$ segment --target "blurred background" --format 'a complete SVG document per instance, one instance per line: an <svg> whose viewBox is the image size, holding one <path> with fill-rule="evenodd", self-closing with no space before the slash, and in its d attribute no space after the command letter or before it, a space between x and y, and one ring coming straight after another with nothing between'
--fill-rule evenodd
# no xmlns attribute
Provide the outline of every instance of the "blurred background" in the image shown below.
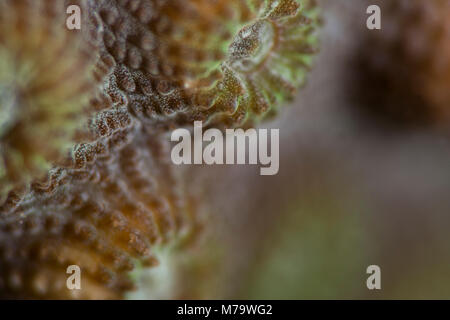
<svg viewBox="0 0 450 320"><path fill-rule="evenodd" d="M396 0L373 1L323 0L324 22L321 39L321 50L306 86L291 105L286 107L275 121L265 123L264 127L280 128L280 170L277 176L260 176L257 166L189 167L191 191L202 194L204 210L210 214L213 227L209 240L221 244L223 252L204 296L208 298L290 299L382 299L450 298L450 151L448 114L450 85L449 14L450 1ZM382 12L382 30L368 30L366 9L371 4L379 4ZM373 263L381 268L381 290L368 290L366 286L366 268ZM196 179L207 182L197 186Z"/></svg>

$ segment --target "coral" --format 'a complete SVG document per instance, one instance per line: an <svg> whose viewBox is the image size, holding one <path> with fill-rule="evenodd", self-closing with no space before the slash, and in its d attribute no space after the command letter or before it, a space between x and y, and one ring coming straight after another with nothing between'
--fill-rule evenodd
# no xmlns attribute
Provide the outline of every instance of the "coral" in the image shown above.
<svg viewBox="0 0 450 320"><path fill-rule="evenodd" d="M382 32L372 31L365 37L366 41L361 45L362 49L358 54L362 73L361 86L374 89L371 94L364 90L364 94L371 99L376 101L370 114L380 116L397 125L402 124L408 126L425 126L445 124L450 120L450 45L448 40L450 35L450 24L447 18L450 13L450 3L445 0L422 1L418 0L407 1L400 1L374 2L382 8ZM370 102L364 104L370 106Z"/></svg>
<svg viewBox="0 0 450 320"><path fill-rule="evenodd" d="M0 226L0 292L3 297L38 298L117 298L134 286L127 274L137 265L150 266L158 262L153 255L152 247L182 238L194 222L190 214L191 210L170 169L170 165L167 161L167 146L149 139L150 134L141 128L132 133L133 139L128 143L114 148L114 155L106 155L94 163L82 169L63 170L58 176L65 176L64 181L50 193L45 186L37 187L13 208L3 211ZM82 272L82 290L66 290L66 267L73 264L80 266Z"/></svg>
<svg viewBox="0 0 450 320"><path fill-rule="evenodd" d="M83 125L89 114L84 110L89 102L89 95L94 84L91 74L96 51L92 49L92 44L87 42L79 32L71 32L65 28L65 10L64 1L28 1L22 0L12 1L6 0L0 2L0 203L4 200L7 193L13 189L24 187L34 179L43 177L51 167L64 161L75 142L77 132L83 130Z"/></svg>
<svg viewBox="0 0 450 320"><path fill-rule="evenodd" d="M5 1L1 5L15 10L13 22L0 13L0 42L6 50L0 51L13 62L0 66L0 80L1 144L11 148L9 141L25 143L15 146L17 156L27 160L41 157L39 172L19 162L4 167L5 176L13 175L13 167L22 174L21 179L5 190L13 190L0 207L0 296L11 298L122 298L133 286L131 270L156 265L158 261L154 249L176 241L178 250L188 251L186 244L200 231L203 220L194 200L183 187L187 183L173 170L168 151L167 129L191 125L194 120L203 120L214 126L248 126L271 114L302 85L316 47L316 27L319 22L317 7L312 0L286 0L274 1L252 0L209 1L205 0L90 0L83 2L84 21L82 31L68 31L58 17L66 17L63 4L57 0ZM73 263L83 270L82 291L71 291L66 288L66 267ZM29 66L28 60L37 68L33 73L26 69L20 74L10 68ZM24 13L38 24L28 29L28 21L18 17ZM5 138L17 128L25 131L20 137L15 130L12 141ZM12 89L20 79L20 92ZM12 153L1 152L4 157ZM41 52L43 46L50 50ZM21 192L21 185L28 186Z"/></svg>
<svg viewBox="0 0 450 320"><path fill-rule="evenodd" d="M109 90L118 101L125 96L134 115L156 126L171 127L190 124L195 120L202 120L211 124L243 125L254 122L275 111L277 106L292 96L303 83L317 45L316 28L319 22L317 8L312 1L296 1L292 0L274 1L219 0L163 1L121 1L104 0L94 3L104 24L104 60L115 64L115 71L109 82Z"/></svg>

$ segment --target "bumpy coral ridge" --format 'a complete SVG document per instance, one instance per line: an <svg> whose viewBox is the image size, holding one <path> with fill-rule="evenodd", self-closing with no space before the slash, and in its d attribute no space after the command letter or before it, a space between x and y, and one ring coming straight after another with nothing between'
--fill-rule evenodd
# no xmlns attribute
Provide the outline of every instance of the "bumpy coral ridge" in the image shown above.
<svg viewBox="0 0 450 320"><path fill-rule="evenodd" d="M191 124L195 120L204 120L212 125L223 124L230 126L238 126L254 122L268 114L272 114L281 103L292 97L298 87L302 85L317 44L316 32L318 21L318 11L313 1L280 0L276 1L229 0L153 1L125 1L104 0L96 1L95 5L105 29L103 39L104 48L103 57L106 63L114 64L114 72L109 81L107 90L116 101L127 100L132 114L149 123L169 127Z"/></svg>
<svg viewBox="0 0 450 320"><path fill-rule="evenodd" d="M138 260L140 265L149 266L157 263L152 251L152 246L161 245L178 237L192 225L190 210L167 161L167 146L152 141L150 133L141 128L132 133L133 139L120 147L114 147L114 155L100 156L98 161L81 169L63 170L58 176L64 176L64 181L50 193L44 186L37 187L16 206L3 211L0 225L0 296L11 298L119 298L134 286L127 274L135 267ZM82 290L68 290L66 286L66 268L73 263L82 269Z"/></svg>

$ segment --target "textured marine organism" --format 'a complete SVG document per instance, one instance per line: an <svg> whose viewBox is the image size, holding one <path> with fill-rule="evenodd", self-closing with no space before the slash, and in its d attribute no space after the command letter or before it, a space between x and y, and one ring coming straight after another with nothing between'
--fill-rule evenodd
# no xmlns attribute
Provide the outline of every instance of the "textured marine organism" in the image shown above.
<svg viewBox="0 0 450 320"><path fill-rule="evenodd" d="M139 1L115 1L104 0L96 2L95 6L105 24L104 39L104 60L116 63L114 76L110 80L109 90L119 99L125 95L134 114L152 124L167 126L192 125L194 120L201 120L211 124L242 125L254 123L268 114L273 114L278 106L294 95L297 88L303 84L317 45L318 10L313 1L278 0L262 1L243 0Z"/></svg>
<svg viewBox="0 0 450 320"><path fill-rule="evenodd" d="M29 184L33 179L42 178L50 168L66 159L76 141L77 132L82 131L88 116L87 107L91 90L94 85L92 74L95 54L92 49L92 43L87 42L79 32L70 32L65 28L64 1L49 1L1 0L0 5L0 203L9 191Z"/></svg>
<svg viewBox="0 0 450 320"><path fill-rule="evenodd" d="M131 133L133 137L127 145L117 143L109 149L115 154L100 156L97 161L81 169L61 169L57 176L64 177L64 182L50 192L45 189L34 188L19 204L2 213L0 225L0 296L10 298L118 298L134 287L128 275L136 266L145 267L152 266L157 262L153 248L177 240L183 246L183 237L188 236L189 225L194 223L191 216L191 210L167 161L167 146L157 141L152 141L150 132L141 128ZM65 269L70 265L78 265L82 271L82 290L67 290Z"/></svg>
<svg viewBox="0 0 450 320"><path fill-rule="evenodd" d="M371 32L366 35L362 51L358 53L362 74L361 85L366 88L372 88L371 93L366 89L361 92L375 103L364 101L372 116L377 115L395 125L436 125L448 123L450 116L450 44L448 40L450 36L450 24L447 17L450 13L450 2L446 0L434 0L428 1L410 0L375 1L380 6L383 14L382 24L382 32Z"/></svg>
<svg viewBox="0 0 450 320"><path fill-rule="evenodd" d="M216 0L89 0L84 3L85 27L79 37L83 44L95 45L94 59L78 56L74 61L81 64L80 71L93 70L94 79L98 82L88 104L76 103L78 114L83 117L75 122L83 128L77 131L71 145L71 157L62 164L48 160L53 165L44 180L32 180L30 189L24 194L11 193L0 209L0 294L5 297L40 298L122 298L133 286L129 272L156 264L155 248L169 244L189 253L188 239L197 234L203 220L192 199L183 187L186 182L174 172L169 158L166 129L192 125L194 120L203 120L212 126L247 126L272 113L302 85L316 47L317 7L313 0ZM4 7L31 11L37 16L40 7L49 7L63 13L56 0L22 1L2 1ZM71 264L79 265L84 272L81 292L67 290L65 268ZM68 91L53 90L49 95L50 106L55 108L59 92L66 93L79 88L75 86ZM17 108L2 109L8 127ZM50 30L59 24L46 15L40 17ZM56 120L52 117L37 119L50 128ZM34 47L29 51L32 59L39 57L41 51ZM2 99L9 99L10 90L0 91ZM66 32L60 31L64 44L71 36ZM69 122L60 126L71 134ZM78 74L76 84L85 84L82 77ZM81 92L73 96L81 100L85 95ZM31 125L31 132L38 130Z"/></svg>

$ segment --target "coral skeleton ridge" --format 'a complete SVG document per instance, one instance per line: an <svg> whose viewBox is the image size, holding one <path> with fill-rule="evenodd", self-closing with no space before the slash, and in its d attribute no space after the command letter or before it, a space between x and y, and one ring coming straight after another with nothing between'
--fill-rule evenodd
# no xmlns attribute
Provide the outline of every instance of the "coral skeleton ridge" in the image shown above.
<svg viewBox="0 0 450 320"><path fill-rule="evenodd" d="M153 247L180 241L181 250L188 250L184 244L202 222L192 198L183 187L185 183L173 170L168 150L167 130L202 120L212 126L250 126L275 113L281 104L291 98L304 82L317 46L318 9L313 0L92 0L69 2L82 6L83 26L81 31L68 30L65 26L67 0L0 0L0 199L0 296L28 298L121 298L135 286L129 274L137 266L150 267L158 263ZM65 268L73 263L83 270L82 290L67 290Z"/></svg>

